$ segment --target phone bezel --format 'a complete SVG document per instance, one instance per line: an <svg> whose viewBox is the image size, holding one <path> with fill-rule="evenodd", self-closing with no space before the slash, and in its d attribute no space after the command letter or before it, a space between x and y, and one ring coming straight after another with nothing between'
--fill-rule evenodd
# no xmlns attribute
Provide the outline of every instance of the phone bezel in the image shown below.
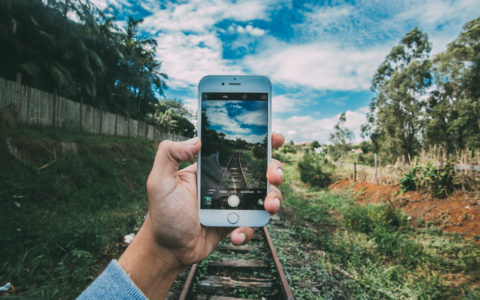
<svg viewBox="0 0 480 300"><path fill-rule="evenodd" d="M264 93L268 93L268 144L267 159L269 164L271 160L271 118L272 86L270 81L267 76L253 75L208 75L201 79L198 86L198 124L197 128L198 136L201 140L201 111L202 103L201 94L207 92L229 92ZM207 209L201 209L200 204L201 168L201 151L199 152L197 166L198 166L197 179L197 203L200 223L205 226L222 227L238 227L242 226L257 227L265 226L269 221L270 217L269 213L264 210L249 210ZM233 225L227 221L227 216L233 212L239 215L239 222ZM267 195L270 191L270 185L267 180ZM234 85L229 84L234 82Z"/></svg>

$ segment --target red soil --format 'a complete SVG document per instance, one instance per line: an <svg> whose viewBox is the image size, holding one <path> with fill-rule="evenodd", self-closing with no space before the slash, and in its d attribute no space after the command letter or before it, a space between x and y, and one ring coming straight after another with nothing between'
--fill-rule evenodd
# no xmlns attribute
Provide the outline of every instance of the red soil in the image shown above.
<svg viewBox="0 0 480 300"><path fill-rule="evenodd" d="M422 218L427 223L436 225L443 230L447 232L454 232L459 233L471 239L475 236L480 238L480 195L477 193L466 193L458 191L444 199L433 198L427 194L414 191L409 191L404 194L400 193L400 186L384 186L371 183L361 182L353 182L350 180L340 180L336 183L330 185L329 189L340 189L351 188L358 192L357 201L362 204L373 203L382 203L382 201L391 201L395 206L414 219ZM480 244L478 240L475 243Z"/></svg>

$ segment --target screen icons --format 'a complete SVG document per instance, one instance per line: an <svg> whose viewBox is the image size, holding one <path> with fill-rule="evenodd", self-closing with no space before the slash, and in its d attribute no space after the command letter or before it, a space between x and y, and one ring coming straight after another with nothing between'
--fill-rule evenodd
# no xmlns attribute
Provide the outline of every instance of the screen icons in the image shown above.
<svg viewBox="0 0 480 300"><path fill-rule="evenodd" d="M205 204L209 206L212 204L212 197L210 196L205 196L204 199Z"/></svg>

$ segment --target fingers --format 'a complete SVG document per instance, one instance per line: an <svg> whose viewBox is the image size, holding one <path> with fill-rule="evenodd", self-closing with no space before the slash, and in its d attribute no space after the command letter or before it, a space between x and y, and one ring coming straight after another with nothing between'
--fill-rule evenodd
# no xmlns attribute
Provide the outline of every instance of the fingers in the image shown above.
<svg viewBox="0 0 480 300"><path fill-rule="evenodd" d="M271 186L270 192L267 196L265 200L264 207L267 212L273 215L277 213L280 207L280 206L282 199L282 195L280 191L280 190L275 187Z"/></svg>
<svg viewBox="0 0 480 300"><path fill-rule="evenodd" d="M272 184L277 186L281 184L283 180L283 171L281 162L275 159L272 159L268 167L267 174L267 180Z"/></svg>
<svg viewBox="0 0 480 300"><path fill-rule="evenodd" d="M171 175L173 176L178 169L179 165L179 162L192 160L195 154L198 153L201 147L200 138L196 137L189 140L181 142L174 142L166 140L159 144L158 150L156 155L152 172L153 173L154 171L161 172L166 175Z"/></svg>
<svg viewBox="0 0 480 300"><path fill-rule="evenodd" d="M285 138L280 134L276 133L272 133L272 148L278 148L283 145Z"/></svg>
<svg viewBox="0 0 480 300"><path fill-rule="evenodd" d="M243 244L247 242L252 238L254 233L254 229L249 227L239 227L232 231L230 235L230 238L233 244L238 246Z"/></svg>

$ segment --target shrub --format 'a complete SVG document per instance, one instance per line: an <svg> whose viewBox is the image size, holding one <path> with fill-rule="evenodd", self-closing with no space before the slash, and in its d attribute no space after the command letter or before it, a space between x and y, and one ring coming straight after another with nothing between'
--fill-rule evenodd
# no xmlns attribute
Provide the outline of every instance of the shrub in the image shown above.
<svg viewBox="0 0 480 300"><path fill-rule="evenodd" d="M408 191L412 191L416 190L416 172L418 167L414 167L407 171L404 175L400 180L401 192L404 193Z"/></svg>
<svg viewBox="0 0 480 300"><path fill-rule="evenodd" d="M308 183L313 186L323 187L327 187L333 181L333 177L332 173L327 169L332 169L333 165L328 162L328 160L324 159L318 155L313 153L307 152L309 153L305 153L302 159L298 164L301 180L306 183Z"/></svg>
<svg viewBox="0 0 480 300"><path fill-rule="evenodd" d="M456 185L456 181L455 167L453 162L449 162L442 166L436 166L430 163L426 166L416 166L407 171L404 176L400 180L401 190L403 193L410 190L426 190L434 196L442 198L446 197L448 193L452 192Z"/></svg>

